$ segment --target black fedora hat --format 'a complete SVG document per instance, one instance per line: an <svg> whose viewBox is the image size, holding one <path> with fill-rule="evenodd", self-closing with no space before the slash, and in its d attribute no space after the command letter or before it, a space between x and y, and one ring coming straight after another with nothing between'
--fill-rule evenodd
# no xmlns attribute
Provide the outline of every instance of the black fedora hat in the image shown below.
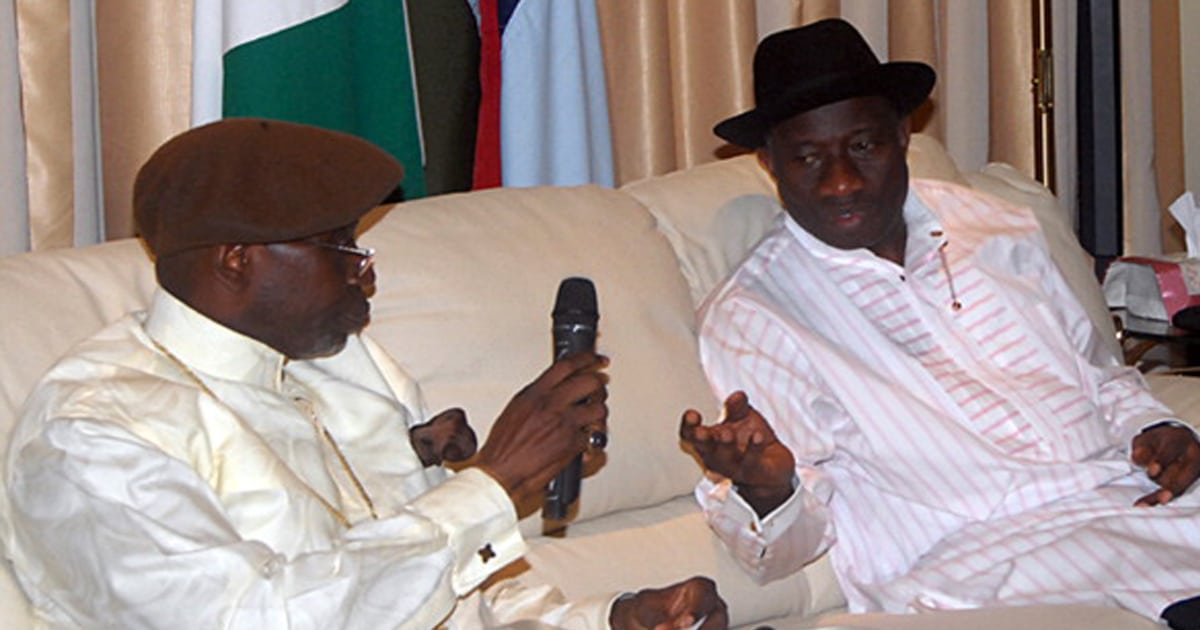
<svg viewBox="0 0 1200 630"><path fill-rule="evenodd" d="M714 133L729 142L750 148L758 148L764 144L767 132L776 124L797 114L844 99L876 95L888 98L902 115L909 113L926 99L937 78L931 66L917 62L890 62L881 64L867 43L853 26L841 19L828 19L769 35L758 45L753 64L755 108L721 122L714 127Z"/></svg>

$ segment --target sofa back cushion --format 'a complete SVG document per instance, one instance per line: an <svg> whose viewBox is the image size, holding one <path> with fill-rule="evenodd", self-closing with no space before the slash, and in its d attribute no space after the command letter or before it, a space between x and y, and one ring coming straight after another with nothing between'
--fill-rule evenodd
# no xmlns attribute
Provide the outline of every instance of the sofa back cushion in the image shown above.
<svg viewBox="0 0 1200 630"><path fill-rule="evenodd" d="M420 383L431 412L452 406L462 406L481 438L512 395L551 364L550 315L559 283L569 276L589 277L596 286L599 309L597 351L610 356L609 444L604 465L583 480L578 518L655 504L691 491L701 469L681 450L677 436L678 419L686 407L698 407L711 419L715 405L697 360L692 301L671 248L643 207L619 191L591 186L567 188L504 189L430 198L398 205L362 236L362 242L380 250L376 265L379 290L374 299L370 332ZM540 532L540 518L534 515L521 525L527 534Z"/></svg>
<svg viewBox="0 0 1200 630"><path fill-rule="evenodd" d="M4 332L0 340L0 428L5 440L26 397L45 371L72 347L129 311L145 308L154 289L153 268L140 243L131 238L94 246L0 257L0 321L4 321Z"/></svg>

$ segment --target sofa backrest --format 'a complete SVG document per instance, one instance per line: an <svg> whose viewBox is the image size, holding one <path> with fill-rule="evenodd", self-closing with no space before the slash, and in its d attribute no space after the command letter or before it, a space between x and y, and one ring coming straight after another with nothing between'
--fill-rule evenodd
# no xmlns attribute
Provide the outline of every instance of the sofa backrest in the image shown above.
<svg viewBox="0 0 1200 630"><path fill-rule="evenodd" d="M502 189L436 197L399 205L363 235L362 243L378 248L377 271L380 290L374 299L370 333L419 381L431 412L450 406L463 406L477 432L482 436L513 393L551 363L550 315L558 285L564 277L583 276L594 280L599 304L598 351L611 357L608 407L610 443L603 466L583 480L578 518L582 520L616 511L656 504L690 491L700 470L678 447L677 423L685 407L696 407L711 418L716 407L697 360L692 301L670 245L656 229L654 219L630 196L610 189L586 186L566 188ZM526 534L539 532L541 521L535 514L522 524Z"/></svg>

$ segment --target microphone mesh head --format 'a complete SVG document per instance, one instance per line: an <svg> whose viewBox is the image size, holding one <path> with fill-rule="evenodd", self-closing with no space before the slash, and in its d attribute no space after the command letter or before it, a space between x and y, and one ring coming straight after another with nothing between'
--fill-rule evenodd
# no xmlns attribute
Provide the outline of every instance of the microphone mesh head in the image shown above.
<svg viewBox="0 0 1200 630"><path fill-rule="evenodd" d="M589 321L593 323L598 319L597 299L594 285L588 278L572 277L563 280L558 289L556 300L552 316L556 320L568 318L585 323Z"/></svg>

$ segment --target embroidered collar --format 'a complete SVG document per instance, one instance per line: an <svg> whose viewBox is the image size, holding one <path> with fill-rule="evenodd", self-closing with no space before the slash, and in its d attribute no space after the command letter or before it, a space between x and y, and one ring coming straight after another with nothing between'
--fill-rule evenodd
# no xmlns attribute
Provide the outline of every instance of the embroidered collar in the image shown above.
<svg viewBox="0 0 1200 630"><path fill-rule="evenodd" d="M910 185L903 207L903 215L907 228L907 238L905 250L905 269L911 268L923 263L936 254L946 239L942 223L929 207L915 194ZM831 246L808 232L789 216L785 211L781 217L785 227L800 243L804 249L825 266L849 265L864 266L885 265L892 269L896 268L895 264L881 258L866 248L842 249Z"/></svg>

